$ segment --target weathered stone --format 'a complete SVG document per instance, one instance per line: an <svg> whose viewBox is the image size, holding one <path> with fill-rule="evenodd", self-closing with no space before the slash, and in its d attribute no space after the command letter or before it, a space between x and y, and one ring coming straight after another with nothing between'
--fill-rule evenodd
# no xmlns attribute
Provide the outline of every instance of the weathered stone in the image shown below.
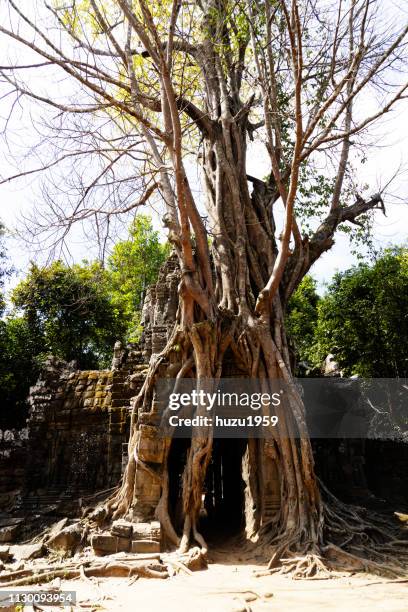
<svg viewBox="0 0 408 612"><path fill-rule="evenodd" d="M155 553L160 552L160 542L153 540L133 540L131 544L131 553Z"/></svg>
<svg viewBox="0 0 408 612"><path fill-rule="evenodd" d="M0 560L6 562L7 562L10 560L11 556L10 550L10 546L6 545L0 545Z"/></svg>
<svg viewBox="0 0 408 612"><path fill-rule="evenodd" d="M135 540L139 540L150 539L151 529L150 523L145 523L139 522L141 523L134 524L133 527L133 532L132 539Z"/></svg>
<svg viewBox="0 0 408 612"><path fill-rule="evenodd" d="M140 427L137 451L138 449L138 455L142 461L149 463L162 463L164 458L165 442L164 438L159 437L158 434L157 428L149 425L141 425Z"/></svg>
<svg viewBox="0 0 408 612"><path fill-rule="evenodd" d="M68 523L68 519L69 518L65 517L59 521L52 526L50 530L48 535L48 539L50 539L57 535L65 528Z"/></svg>
<svg viewBox="0 0 408 612"><path fill-rule="evenodd" d="M16 545L10 547L10 551L13 557L18 561L23 561L37 558L43 556L44 548L42 543L38 543L34 544L30 544Z"/></svg>
<svg viewBox="0 0 408 612"><path fill-rule="evenodd" d="M151 531L151 535L153 539L156 539L160 541L161 537L161 526L159 521L153 521L150 523Z"/></svg>
<svg viewBox="0 0 408 612"><path fill-rule="evenodd" d="M2 543L13 542L17 536L20 528L20 523L16 524L13 524L7 525L0 527L0 543Z"/></svg>
<svg viewBox="0 0 408 612"><path fill-rule="evenodd" d="M160 523L157 521L153 521L149 523L144 523L142 522L133 524L133 530L132 541L143 541L147 540L158 541L160 542L161 536L161 532Z"/></svg>
<svg viewBox="0 0 408 612"><path fill-rule="evenodd" d="M91 544L96 554L112 554L117 552L117 543L118 537L108 533L102 533L93 535L91 540Z"/></svg>
<svg viewBox="0 0 408 612"><path fill-rule="evenodd" d="M92 537L91 544L94 550L95 554L99 555L112 554L119 552L129 552L130 548L130 541L128 538L118 537L108 532L103 532L105 533L96 534Z"/></svg>
<svg viewBox="0 0 408 612"><path fill-rule="evenodd" d="M113 522L111 529L111 533L114 535L121 537L127 538L129 539L132 535L132 523L122 520L118 520Z"/></svg>
<svg viewBox="0 0 408 612"><path fill-rule="evenodd" d="M80 543L82 538L82 528L78 523L63 528L60 532L50 537L46 543L47 548L58 552L69 553L73 553Z"/></svg>
<svg viewBox="0 0 408 612"><path fill-rule="evenodd" d="M10 527L1 527L0 530L0 542L12 542L17 534L18 530L16 527L8 526Z"/></svg>

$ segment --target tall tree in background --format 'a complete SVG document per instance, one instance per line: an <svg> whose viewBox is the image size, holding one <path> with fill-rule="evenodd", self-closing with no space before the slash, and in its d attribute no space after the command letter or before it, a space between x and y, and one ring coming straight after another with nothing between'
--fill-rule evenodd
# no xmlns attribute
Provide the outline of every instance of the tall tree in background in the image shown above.
<svg viewBox="0 0 408 612"><path fill-rule="evenodd" d="M280 378L291 387L291 393L278 411L279 422L273 444L282 486L281 512L261 532L276 547L270 568L286 557L286 567L309 573L320 566L327 544L347 523L351 541L362 531L355 514L333 501L323 504L315 474L303 403L292 378L284 318L287 301L314 262L333 245L335 232L342 223L360 223L361 218L383 205L380 194L368 197L348 189L349 151L374 122L405 96L407 85L398 71L404 61L408 28L385 20L379 3L368 0L321 2L233 0L164 1L158 5L148 0L86 0L67 7L55 1L41 23L42 9L26 9L12 0L5 0L11 23L0 27L0 32L37 54L38 60L2 68L2 79L18 98L27 97L52 108L56 156L48 160L49 148L43 149L43 164L31 170L51 170L57 186L57 165L72 164L63 201L58 201L55 190L49 190L49 208L36 217L44 227L66 230L75 220L96 219L99 234L103 220L111 220L114 214L142 205L158 192L165 206L164 222L180 261L179 318L166 348L154 361L134 408L128 464L119 493L110 504L116 516L129 514L135 499L135 476L143 467L137 459L138 408L149 411L156 371L170 355L178 355L178 375L196 378L198 391L206 378L216 388L227 350L233 353L237 367L268 389L268 380ZM193 540L207 548L198 528L204 478L211 456L213 436L211 428L193 432L183 476L184 533L176 533L169 516L168 477L166 465L161 475L162 497L157 512L167 536L184 550ZM315 211L320 219L308 234L302 232L303 207L298 178L326 158L331 168L331 196ZM57 95L52 88L37 89L23 78L25 70L39 70L38 66L70 78L72 96ZM271 169L265 181L247 175L248 142L254 139L263 146ZM205 216L201 214L189 174L188 157L198 148L202 172ZM262 466L264 440L251 440L253 455ZM257 487L261 498L264 486L261 479ZM365 543L360 539L359 552L364 555Z"/></svg>
<svg viewBox="0 0 408 612"><path fill-rule="evenodd" d="M78 368L87 369L109 366L112 348L116 340L124 338L126 330L126 320L123 310L112 305L108 274L98 263L68 267L59 260L47 267L42 268L33 263L26 278L12 292L12 303L17 310L22 312L32 338L37 338L37 346L42 348L33 355L38 359L50 353L67 361L76 360Z"/></svg>
<svg viewBox="0 0 408 612"><path fill-rule="evenodd" d="M6 254L4 240L5 234L5 230L0 220L0 318L3 313L5 308L5 299L3 294L5 277L6 277L8 270L6 264Z"/></svg>
<svg viewBox="0 0 408 612"><path fill-rule="evenodd" d="M393 248L385 251L372 265L362 264L345 272L337 274L329 287L327 295L320 301L315 343L314 351L321 362L328 352L332 352L347 376L354 374L368 378L407 378L408 371L408 248Z"/></svg>
<svg viewBox="0 0 408 612"><path fill-rule="evenodd" d="M151 218L144 215L137 215L130 225L128 238L116 244L108 260L109 283L112 291L112 302L120 307L129 321L129 328L127 334L129 340L137 339L140 334L140 318L147 287L156 282L159 270L169 252L168 246L161 243L159 237L159 232L153 229Z"/></svg>
<svg viewBox="0 0 408 612"><path fill-rule="evenodd" d="M315 352L314 347L318 317L318 312L319 296L316 290L316 281L309 275L304 277L299 285L290 298L287 308L286 325L288 336L292 342L295 355L295 369L298 362L303 362L302 368L315 365Z"/></svg>

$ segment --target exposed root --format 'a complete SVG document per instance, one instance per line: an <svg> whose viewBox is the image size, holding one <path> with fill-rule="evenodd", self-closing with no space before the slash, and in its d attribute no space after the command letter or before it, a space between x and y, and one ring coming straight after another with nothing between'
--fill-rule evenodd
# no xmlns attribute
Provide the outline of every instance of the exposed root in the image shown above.
<svg viewBox="0 0 408 612"><path fill-rule="evenodd" d="M48 583L57 578L68 580L79 578L85 574L86 578L95 577L126 577L130 578L134 576L149 578L167 578L169 575L165 565L158 562L152 563L141 562L129 563L120 562L116 560L112 561L98 562L89 562L85 564L73 566L71 563L64 566L49 566L42 568L24 570L24 575L18 572L3 573L0 577L0 588Z"/></svg>
<svg viewBox="0 0 408 612"><path fill-rule="evenodd" d="M201 570L207 568L207 560L206 556L200 548L194 547L184 554L178 552L161 555L161 560L175 571L179 570L184 573L190 575L195 571Z"/></svg>
<svg viewBox="0 0 408 612"><path fill-rule="evenodd" d="M346 504L335 498L321 482L320 487L325 500L323 504L324 516L324 526L320 539L305 538L301 531L292 531L290 535L282 534L273 541L274 551L266 570L257 572L257 576L272 574L290 574L293 579L323 579L333 577L333 571L365 572L387 577L392 579L408 575L408 538L398 524L393 523L391 519L356 506Z"/></svg>

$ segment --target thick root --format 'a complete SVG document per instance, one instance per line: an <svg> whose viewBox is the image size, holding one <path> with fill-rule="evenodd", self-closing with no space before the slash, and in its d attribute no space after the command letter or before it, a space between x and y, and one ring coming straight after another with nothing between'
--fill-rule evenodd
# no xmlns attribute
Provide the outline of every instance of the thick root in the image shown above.
<svg viewBox="0 0 408 612"><path fill-rule="evenodd" d="M149 578L158 578L163 579L169 576L166 566L156 562L147 562L126 563L115 560L102 563L95 562L74 566L71 564L64 566L40 568L36 569L24 570L24 576L17 572L5 573L0 576L0 588L48 583L57 578L65 580L70 580L82 577L85 572L85 577L131 577L135 576Z"/></svg>
<svg viewBox="0 0 408 612"><path fill-rule="evenodd" d="M313 538L306 539L304 533L293 531L287 535L283 533L272 541L274 551L266 570L256 575L265 575L274 573L289 574L296 579L322 579L332 577L334 572L366 572L393 579L408 576L408 537L392 519L369 511L363 508L346 504L335 498L321 482L320 487L325 499L323 504L324 514L324 526L320 542Z"/></svg>

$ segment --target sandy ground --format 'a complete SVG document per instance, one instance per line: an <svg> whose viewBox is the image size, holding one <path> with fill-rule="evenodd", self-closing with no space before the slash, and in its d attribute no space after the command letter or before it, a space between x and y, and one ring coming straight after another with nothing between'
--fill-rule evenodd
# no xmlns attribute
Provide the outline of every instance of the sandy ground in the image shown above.
<svg viewBox="0 0 408 612"><path fill-rule="evenodd" d="M77 591L77 605L74 610L95 610L151 612L229 612L248 611L313 612L332 610L336 612L364 611L408 612L408 582L390 582L385 579L362 574L326 580L299 581L277 576L255 577L252 573L260 567L248 564L236 565L217 559L206 571L196 572L191 576L179 575L167 580L140 579L130 584L126 579L106 579L90 582L80 580L62 583L61 588Z"/></svg>
<svg viewBox="0 0 408 612"><path fill-rule="evenodd" d="M315 612L332 610L336 612L377 612L408 612L408 580L393 581L365 574L345 575L323 580L296 580L278 575L257 577L253 574L266 566L253 554L248 556L240 550L228 548L210 552L209 569L187 575L183 573L168 579L142 579L108 578L104 579L84 578L72 581L62 581L59 586L61 590L76 591L77 604L70 609L100 612L246 612L278 611L283 612ZM25 590L47 590L43 587L19 587ZM42 607L40 609L49 612L57 608ZM24 612L31 612L33 607L25 607ZM15 612L14 608L8 607L7 612ZM0 612L6 611L0 604ZM58 608L67 612L70 608Z"/></svg>

